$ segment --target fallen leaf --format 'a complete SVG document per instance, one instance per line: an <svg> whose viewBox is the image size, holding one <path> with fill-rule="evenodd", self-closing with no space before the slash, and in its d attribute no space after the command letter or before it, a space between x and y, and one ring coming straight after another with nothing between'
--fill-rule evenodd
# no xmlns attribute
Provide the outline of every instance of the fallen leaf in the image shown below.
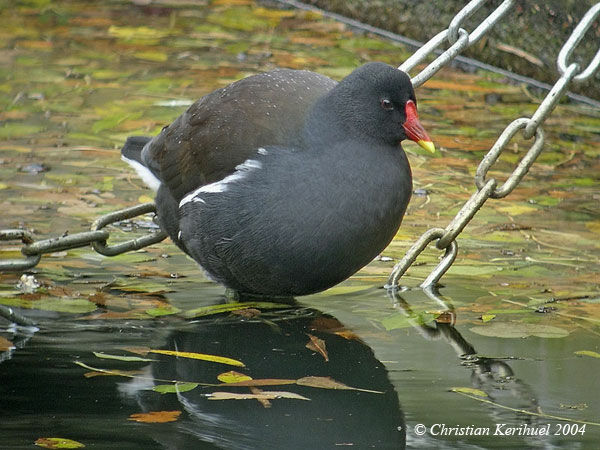
<svg viewBox="0 0 600 450"><path fill-rule="evenodd" d="M365 392L382 394L384 392L378 391L365 389L352 387L344 384L335 380L330 377L310 376L306 376L308 377L303 377L297 380L296 384L303 386L317 388L339 390L351 390Z"/></svg>
<svg viewBox="0 0 600 450"><path fill-rule="evenodd" d="M271 401L267 399L262 398L258 398L257 401L265 408L270 408L272 405ZM256 387L251 387L250 390L252 394L258 395L263 393L264 391Z"/></svg>
<svg viewBox="0 0 600 450"><path fill-rule="evenodd" d="M333 333L347 340L352 340L361 341L361 338L355 333L349 330L343 330L339 331L336 331Z"/></svg>
<svg viewBox="0 0 600 450"><path fill-rule="evenodd" d="M517 322L494 322L488 325L472 327L470 331L483 336L505 338L524 338L532 336L544 338L560 338L568 336L569 332L564 329L552 326Z"/></svg>
<svg viewBox="0 0 600 450"><path fill-rule="evenodd" d="M12 349L16 348L15 347L12 342L0 336L0 351L6 351Z"/></svg>
<svg viewBox="0 0 600 450"><path fill-rule="evenodd" d="M595 358L600 358L600 353L594 351L586 350L582 350L578 351L575 351L574 353L579 356L587 356Z"/></svg>
<svg viewBox="0 0 600 450"><path fill-rule="evenodd" d="M173 422L177 420L181 414L181 411L177 410L172 411L162 411L143 413L139 413L131 414L128 419L133 421L145 423L162 423Z"/></svg>
<svg viewBox="0 0 600 450"><path fill-rule="evenodd" d="M313 335L308 334L310 341L306 344L306 348L314 351L322 355L326 362L328 362L329 358L326 347L325 341Z"/></svg>
<svg viewBox="0 0 600 450"><path fill-rule="evenodd" d="M158 392L162 394L171 393L180 393L190 391L196 388L200 384L196 383L175 383L173 384L157 385L153 387L152 391Z"/></svg>
<svg viewBox="0 0 600 450"><path fill-rule="evenodd" d="M242 380L233 382L225 382L219 386L240 386L247 387L266 386L285 385L296 384L298 380L290 379L251 379L246 380Z"/></svg>
<svg viewBox="0 0 600 450"><path fill-rule="evenodd" d="M119 347L123 350L133 353L134 353L146 356L151 350L149 347L131 347L128 346L124 347Z"/></svg>
<svg viewBox="0 0 600 450"><path fill-rule="evenodd" d="M482 314L481 319L483 323L488 322L494 319L497 316L494 314Z"/></svg>
<svg viewBox="0 0 600 450"><path fill-rule="evenodd" d="M132 362L133 361L144 361L148 362L153 361L157 361L154 359L144 358L132 356L127 356L107 354L102 352L93 352L96 357L104 359L110 359L124 361Z"/></svg>
<svg viewBox="0 0 600 450"><path fill-rule="evenodd" d="M261 313L262 312L258 309L254 308L246 308L248 309L244 309L236 310L232 311L232 314L241 316L242 317L250 319L260 315Z"/></svg>
<svg viewBox="0 0 600 450"><path fill-rule="evenodd" d="M40 438L35 441L35 445L46 448L53 449L69 449L82 448L86 446L80 442L69 439L52 437L54 438Z"/></svg>
<svg viewBox="0 0 600 450"><path fill-rule="evenodd" d="M239 303L234 303L220 304L197 308L195 309L186 311L183 315L187 318L194 318L223 313L250 308L263 309L267 309L288 308L289 305L265 302L243 302Z"/></svg>
<svg viewBox="0 0 600 450"><path fill-rule="evenodd" d="M228 371L230 372L225 372L218 375L217 379L223 383L235 383L252 380L252 377L246 375L235 371Z"/></svg>
<svg viewBox="0 0 600 450"><path fill-rule="evenodd" d="M304 400L310 400L310 399L295 393L282 391L263 391L259 394L245 393L235 393L219 391L207 394L208 400L258 400L262 399L267 400L273 400L282 398Z"/></svg>
<svg viewBox="0 0 600 450"><path fill-rule="evenodd" d="M240 361L230 358L221 356L205 354L190 352L184 352L168 350L159 350L151 349L148 353L154 353L161 354L183 358L196 359L241 367L245 367L244 363Z"/></svg>
<svg viewBox="0 0 600 450"><path fill-rule="evenodd" d="M463 393L473 395L480 397L488 397L487 393L481 390L473 388L465 387L453 387L449 390L452 392Z"/></svg>

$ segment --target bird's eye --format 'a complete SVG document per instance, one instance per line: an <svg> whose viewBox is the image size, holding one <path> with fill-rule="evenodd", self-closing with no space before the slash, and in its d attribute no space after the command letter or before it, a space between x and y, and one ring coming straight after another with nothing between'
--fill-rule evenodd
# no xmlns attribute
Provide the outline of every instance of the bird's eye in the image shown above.
<svg viewBox="0 0 600 450"><path fill-rule="evenodd" d="M393 110L394 108L394 106L392 102L388 99L382 99L381 102L381 107L385 110Z"/></svg>

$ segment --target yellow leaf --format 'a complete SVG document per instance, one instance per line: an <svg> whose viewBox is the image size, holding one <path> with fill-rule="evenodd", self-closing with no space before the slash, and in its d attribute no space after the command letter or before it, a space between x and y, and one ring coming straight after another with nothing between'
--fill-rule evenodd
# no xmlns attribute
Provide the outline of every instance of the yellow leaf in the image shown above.
<svg viewBox="0 0 600 450"><path fill-rule="evenodd" d="M595 233L600 234L600 221L590 221L585 223L586 228L592 232Z"/></svg>
<svg viewBox="0 0 600 450"><path fill-rule="evenodd" d="M121 27L113 25L109 27L108 32L112 36L123 39L158 39L166 36L170 33L166 30L162 30L143 26L139 27Z"/></svg>
<svg viewBox="0 0 600 450"><path fill-rule="evenodd" d="M449 391L460 393L472 395L479 397L488 397L487 393L481 390L473 388L465 387L452 387Z"/></svg>
<svg viewBox="0 0 600 450"><path fill-rule="evenodd" d="M537 208L523 204L516 204L514 205L510 205L496 208L499 211L504 212L512 216L524 214L539 210Z"/></svg>
<svg viewBox="0 0 600 450"><path fill-rule="evenodd" d="M581 351L577 351L573 352L577 355L582 356L587 356L596 358L600 358L600 353L594 351L586 350L579 350Z"/></svg>
<svg viewBox="0 0 600 450"><path fill-rule="evenodd" d="M244 363L240 361L226 357L214 355L205 354L189 352L184 352L168 350L156 350L152 349L154 350L149 350L150 353L154 353L185 358L196 359L241 367L245 367Z"/></svg>
<svg viewBox="0 0 600 450"><path fill-rule="evenodd" d="M140 197L139 195L138 201L141 203L146 203L154 201L154 199L146 195L141 195Z"/></svg>
<svg viewBox="0 0 600 450"><path fill-rule="evenodd" d="M135 57L139 59L150 61L160 62L164 62L168 60L168 56L166 53L154 51L148 51L144 52L139 52L134 54Z"/></svg>
<svg viewBox="0 0 600 450"><path fill-rule="evenodd" d="M497 316L494 314L482 314L481 319L484 323L492 320Z"/></svg>
<svg viewBox="0 0 600 450"><path fill-rule="evenodd" d="M252 380L252 377L246 375L235 371L231 371L222 373L217 376L218 380L224 383L235 383L245 381Z"/></svg>

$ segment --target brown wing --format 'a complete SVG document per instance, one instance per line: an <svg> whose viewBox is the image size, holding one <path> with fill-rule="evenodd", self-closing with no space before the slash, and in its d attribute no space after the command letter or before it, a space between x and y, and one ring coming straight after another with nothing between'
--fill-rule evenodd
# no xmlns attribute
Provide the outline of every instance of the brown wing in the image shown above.
<svg viewBox="0 0 600 450"><path fill-rule="evenodd" d="M307 113L316 100L335 86L336 82L327 77L312 72L280 69L246 78L209 94L199 100L167 127L145 147L142 157L145 163L169 189L177 203L189 192L203 185L217 181L232 173L237 165L256 154L258 148L268 146L293 146L297 143Z"/></svg>

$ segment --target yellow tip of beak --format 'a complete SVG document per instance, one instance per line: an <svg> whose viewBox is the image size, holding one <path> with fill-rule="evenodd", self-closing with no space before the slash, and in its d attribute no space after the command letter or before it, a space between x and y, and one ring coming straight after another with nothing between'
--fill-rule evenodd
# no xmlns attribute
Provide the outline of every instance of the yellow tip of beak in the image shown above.
<svg viewBox="0 0 600 450"><path fill-rule="evenodd" d="M418 145L427 151L431 153L435 153L435 147L432 141L419 140L417 143Z"/></svg>

